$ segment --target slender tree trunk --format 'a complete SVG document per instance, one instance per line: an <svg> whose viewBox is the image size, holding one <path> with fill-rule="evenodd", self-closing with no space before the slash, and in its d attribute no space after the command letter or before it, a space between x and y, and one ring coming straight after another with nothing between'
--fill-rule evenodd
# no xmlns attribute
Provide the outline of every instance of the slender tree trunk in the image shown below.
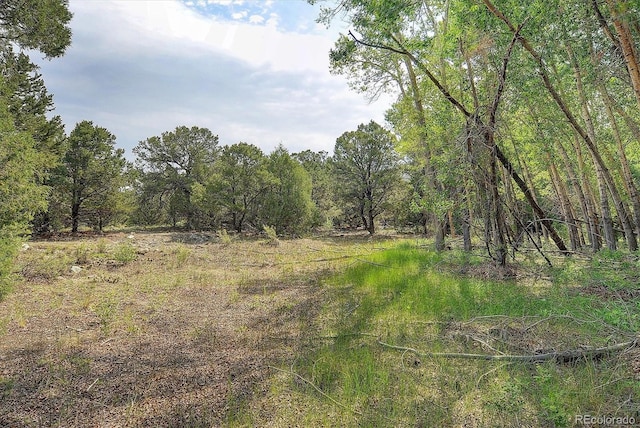
<svg viewBox="0 0 640 428"><path fill-rule="evenodd" d="M614 27L618 35L620 44L630 77L633 89L639 106L640 106L640 67L639 58L627 20L631 18L621 15L622 3L620 0L606 0L613 21Z"/></svg>
<svg viewBox="0 0 640 428"><path fill-rule="evenodd" d="M606 245L609 250L617 250L617 245L609 202L607 187L604 176L604 167L602 162L597 162L599 161L592 155L596 174L600 199L600 211L605 241ZM581 108L582 117L586 127L586 131L591 140L595 142L597 140L591 114L589 110L587 99L584 89L582 78L582 73L579 66L572 49L570 45L566 45L567 51L574 70L574 74L576 81L576 87Z"/></svg>
<svg viewBox="0 0 640 428"><path fill-rule="evenodd" d="M411 96L416 114L419 130L419 145L424 148L425 159L424 157L425 166L424 168L426 184L433 190L437 191L439 187L435 175L431 162L432 155L426 131L427 130L426 119L422 100L414 69L412 63L408 57L403 56L403 60L409 79ZM444 235L440 219L433 211L426 214L430 217L430 223L433 225L435 233L435 247L436 251L440 251L444 246Z"/></svg>
<svg viewBox="0 0 640 428"><path fill-rule="evenodd" d="M544 229L541 225L540 221L542 220L535 211L532 213L533 219L533 224L535 231L535 239L537 240L536 244L540 247L543 245L541 239ZM531 173L528 167L526 162L521 162L524 178L526 181L526 185L531 189L535 189L532 178ZM535 203L539 204L536 193L532 192L531 196Z"/></svg>
<svg viewBox="0 0 640 428"><path fill-rule="evenodd" d="M636 233L640 236L640 194L632 176L630 165L627 158L619 128L614 112L613 101L602 81L598 81L598 89L602 96L607 114L610 122L617 148L617 153L622 172L625 188L630 198L632 204Z"/></svg>
<svg viewBox="0 0 640 428"><path fill-rule="evenodd" d="M77 188L78 186L74 184L74 187L72 191L71 217L72 223L72 233L77 233L79 226L79 219L82 196L81 191Z"/></svg>
<svg viewBox="0 0 640 428"><path fill-rule="evenodd" d="M563 144L560 142L556 145L561 155L567 176L567 180L571 189L578 199L583 219L587 229L587 235L591 246L593 241L598 239L596 228L592 221L591 213L588 208L588 204L586 200L585 194L580 183L580 181L566 150ZM582 226L578 226L581 233L581 245L587 244L586 243L583 236Z"/></svg>
<svg viewBox="0 0 640 428"><path fill-rule="evenodd" d="M367 229L370 235L374 235L375 234L375 230L374 213L372 208L369 208L368 212L367 213L367 219L368 223L367 225Z"/></svg>
<svg viewBox="0 0 640 428"><path fill-rule="evenodd" d="M591 242L592 251L596 252L600 250L602 246L602 234L601 227L596 208L595 196L589 178L580 144L576 134L573 144L573 146L577 156L581 185L585 195L585 200L590 217L590 222L593 226L593 238Z"/></svg>
<svg viewBox="0 0 640 428"><path fill-rule="evenodd" d="M547 153L547 159L549 166L550 177L552 178L552 184L556 192L567 228L569 235L570 244L573 251L577 251L580 247L580 241L573 211L565 185L549 153Z"/></svg>
<svg viewBox="0 0 640 428"><path fill-rule="evenodd" d="M78 232L79 224L79 217L80 203L76 201L72 204L71 219L72 217L72 233L76 233Z"/></svg>
<svg viewBox="0 0 640 428"><path fill-rule="evenodd" d="M488 10L505 23L512 32L518 39L521 44L529 53L535 61L538 66L538 72L543 81L544 85L569 122L584 142L601 171L606 185L612 197L617 210L620 221L622 223L629 250L633 251L637 250L638 246L637 240L627 212L614 181L601 156L596 146L595 142L578 122L566 103L551 82L545 63L541 56L533 47L527 39L521 35L516 27L510 22L506 16L493 5L490 0L482 0Z"/></svg>

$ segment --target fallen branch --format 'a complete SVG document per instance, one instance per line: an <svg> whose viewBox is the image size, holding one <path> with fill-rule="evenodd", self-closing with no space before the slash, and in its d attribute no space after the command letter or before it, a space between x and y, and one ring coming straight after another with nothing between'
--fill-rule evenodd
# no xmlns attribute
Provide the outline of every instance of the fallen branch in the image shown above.
<svg viewBox="0 0 640 428"><path fill-rule="evenodd" d="M363 413L344 404L338 401L323 391L312 382L291 369L288 370L269 365L267 367L280 372L289 374L293 376L299 380L309 385L316 391L324 397L336 405L355 414L359 416L364 416ZM388 417L381 413L373 410L383 418L389 421L396 422L398 421Z"/></svg>
<svg viewBox="0 0 640 428"><path fill-rule="evenodd" d="M268 367L279 372L289 374L309 385L316 391L328 400L342 408L360 416L364 415L360 412L347 406L344 404L339 402L327 394L314 384L314 383L297 373L292 370L281 369L277 367L268 365Z"/></svg>
<svg viewBox="0 0 640 428"><path fill-rule="evenodd" d="M593 348L588 348L565 351L528 355L501 355L458 353L446 353L422 352L414 348L392 345L378 340L378 344L384 347L392 349L411 352L419 356L424 357L456 358L461 359L476 359L494 361L504 361L533 363L554 360L559 363L567 363L582 359L596 359L609 354L630 349L638 346L638 339L605 347Z"/></svg>

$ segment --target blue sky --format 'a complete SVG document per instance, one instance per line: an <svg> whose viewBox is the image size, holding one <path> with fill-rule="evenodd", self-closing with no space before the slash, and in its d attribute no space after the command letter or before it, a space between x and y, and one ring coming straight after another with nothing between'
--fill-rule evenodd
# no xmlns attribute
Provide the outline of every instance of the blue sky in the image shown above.
<svg viewBox="0 0 640 428"><path fill-rule="evenodd" d="M47 88L54 94L55 114L61 115L68 134L80 120L89 120L110 130L117 138L117 145L125 149L128 157L133 160L131 149L140 141L182 125L206 127L219 136L222 146L242 141L255 144L268 153L280 143L293 152L306 149L331 151L338 135L372 119L382 123L389 100L382 99L371 104L362 95L351 92L344 77L330 75L328 68L328 53L339 32L347 29L338 26L328 29L315 22L319 8L300 0L251 1L247 0L71 0L73 41L65 56L51 61L39 61Z"/></svg>

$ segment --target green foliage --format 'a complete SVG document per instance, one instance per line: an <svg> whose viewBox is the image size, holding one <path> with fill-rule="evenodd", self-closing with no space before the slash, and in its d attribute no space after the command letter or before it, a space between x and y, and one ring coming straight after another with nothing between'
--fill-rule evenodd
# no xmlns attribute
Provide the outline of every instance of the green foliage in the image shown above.
<svg viewBox="0 0 640 428"><path fill-rule="evenodd" d="M2 36L1 43L14 43L24 49L34 49L43 53L49 58L58 57L62 55L71 42L71 32L69 25L72 15L68 9L68 2L64 0L5 0L0 11L0 31Z"/></svg>
<svg viewBox="0 0 640 428"><path fill-rule="evenodd" d="M18 251L20 241L13 237L9 236L0 236L0 300L2 300L4 296L10 292L12 287L12 279L11 275L13 268L14 259Z"/></svg>
<svg viewBox="0 0 640 428"><path fill-rule="evenodd" d="M188 228L198 228L203 226L201 222L203 218L211 218L213 213L201 204L198 207L198 202L203 202L202 193L197 185L206 186L215 160L218 154L218 137L205 128L180 126L171 132L165 132L160 136L155 136L139 142L134 151L137 156L137 166L139 171L138 184L139 199L142 205L162 210L175 226L182 219ZM192 200L193 189L200 193L200 200Z"/></svg>
<svg viewBox="0 0 640 428"><path fill-rule="evenodd" d="M299 161L310 176L312 184L311 197L313 203L313 207L311 219L311 227L316 228L324 228L331 229L333 226L333 220L339 216L341 212L336 200L336 188L339 187L337 182L333 174L331 160L327 152L314 152L310 150L306 150L299 153L292 154L292 157Z"/></svg>
<svg viewBox="0 0 640 428"><path fill-rule="evenodd" d="M180 245L175 248L174 247L173 254L175 255L176 261L176 266L178 267L182 267L191 255L191 250L187 247L183 245Z"/></svg>
<svg viewBox="0 0 640 428"><path fill-rule="evenodd" d="M275 227L264 225L262 229L267 239L267 244L276 246L280 244L280 241L276 230Z"/></svg>
<svg viewBox="0 0 640 428"><path fill-rule="evenodd" d="M137 258L137 250L134 245L128 242L121 242L114 248L113 252L113 256L114 260L123 264L129 263L133 261Z"/></svg>
<svg viewBox="0 0 640 428"><path fill-rule="evenodd" d="M232 242L232 238L231 237L228 233L226 229L221 229L216 232L216 234L218 239L221 244L226 245L230 244Z"/></svg>
<svg viewBox="0 0 640 428"><path fill-rule="evenodd" d="M241 142L223 148L220 156L215 165L215 175L212 179L210 190L214 197L226 211L226 216L232 228L238 232L242 232L246 223L255 225L268 188L273 184L274 179L266 167L267 160L262 151L254 145Z"/></svg>
<svg viewBox="0 0 640 428"><path fill-rule="evenodd" d="M6 98L0 94L0 298L10 289L10 274L12 270L12 263L21 241L19 237L28 231L29 222L33 219L34 214L46 206L47 189L38 183L35 178L45 167L45 159L35 147L35 142L28 133L16 130L11 115L7 110ZM0 76L0 89L4 87L4 81Z"/></svg>
<svg viewBox="0 0 640 428"><path fill-rule="evenodd" d="M102 127L96 126L90 121L85 120L77 124L70 134L68 140L62 163L54 172L52 180L54 188L54 193L59 200L66 201L62 206L68 206L72 232L77 232L81 221L84 220L94 225L99 230L118 215L118 208L122 194L121 189L124 184L124 172L126 164L124 157L124 150L115 148L115 137L109 131Z"/></svg>
<svg viewBox="0 0 640 428"><path fill-rule="evenodd" d="M345 132L338 138L334 150L333 163L337 181L341 183L340 194L346 206L350 208L352 216L358 219L371 234L375 233L374 219L388 208L389 196L400 180L399 158L394 148L395 142L394 136L372 120L369 124L361 124L356 131Z"/></svg>
<svg viewBox="0 0 640 428"><path fill-rule="evenodd" d="M299 235L308 231L311 224L311 218L313 211L313 203L311 199L311 178L302 165L289 154L287 150L280 146L271 153L268 160L267 169L274 178L273 183L266 194L261 211L261 220L266 224L272 225L278 233Z"/></svg>

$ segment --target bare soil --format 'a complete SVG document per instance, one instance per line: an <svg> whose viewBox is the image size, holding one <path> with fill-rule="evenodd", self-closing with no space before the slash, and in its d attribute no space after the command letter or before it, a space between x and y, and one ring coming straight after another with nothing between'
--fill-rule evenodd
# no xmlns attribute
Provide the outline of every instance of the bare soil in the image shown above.
<svg viewBox="0 0 640 428"><path fill-rule="evenodd" d="M223 245L213 235L166 232L67 237L29 243L21 255L22 280L0 305L0 427L184 427L233 425L249 402L265 394L274 371L269 366L288 366L304 348L303 336L314 333L323 296L322 279L362 254L375 251L385 240L371 241L364 236L284 241L275 248L257 239L239 239ZM119 245L132 245L136 251L136 261L122 262L113 257ZM267 405L259 410L261 424L276 425ZM61 271L47 275L48 263ZM81 272L70 272L71 266L80 266Z"/></svg>

